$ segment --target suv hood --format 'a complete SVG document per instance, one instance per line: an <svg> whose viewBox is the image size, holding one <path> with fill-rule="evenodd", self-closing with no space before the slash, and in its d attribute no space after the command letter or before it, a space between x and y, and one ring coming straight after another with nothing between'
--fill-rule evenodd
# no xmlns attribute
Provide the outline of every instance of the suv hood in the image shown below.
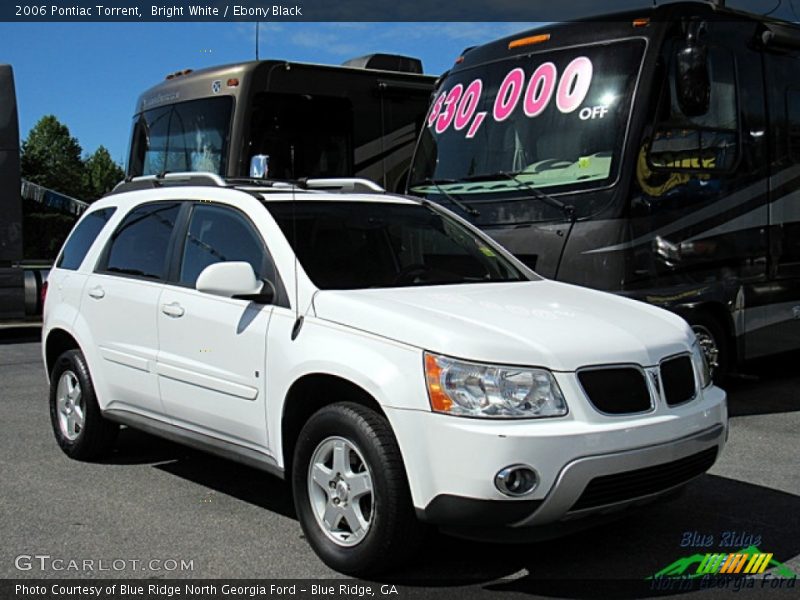
<svg viewBox="0 0 800 600"><path fill-rule="evenodd" d="M572 285L543 280L539 281L343 291L318 291L313 300L314 313L319 318L388 338L434 352L469 360L516 365L541 366L560 371L573 371L582 366L616 363L635 363L645 366L655 365L664 357L689 350L695 338L685 321L672 313L641 302Z"/></svg>

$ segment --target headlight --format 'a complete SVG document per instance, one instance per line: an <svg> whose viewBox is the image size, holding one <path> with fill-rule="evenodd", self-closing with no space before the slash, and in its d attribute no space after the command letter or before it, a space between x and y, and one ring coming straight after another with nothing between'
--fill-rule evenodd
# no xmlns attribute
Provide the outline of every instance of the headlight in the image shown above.
<svg viewBox="0 0 800 600"><path fill-rule="evenodd" d="M695 342L692 347L692 358L696 372L697 372L702 389L712 385L712 380L705 356L705 355L697 342Z"/></svg>
<svg viewBox="0 0 800 600"><path fill-rule="evenodd" d="M531 368L507 367L466 362L442 356L426 353L424 357L427 385L431 406L434 411L453 415L490 418L530 418L562 416L567 414L566 402L552 374L547 370Z"/></svg>

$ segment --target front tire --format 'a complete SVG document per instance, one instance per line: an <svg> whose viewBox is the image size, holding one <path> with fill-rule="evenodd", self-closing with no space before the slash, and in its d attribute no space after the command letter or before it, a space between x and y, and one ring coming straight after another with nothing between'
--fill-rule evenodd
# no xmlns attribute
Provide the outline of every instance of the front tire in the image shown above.
<svg viewBox="0 0 800 600"><path fill-rule="evenodd" d="M99 458L109 453L113 447L119 429L118 425L105 419L101 413L85 358L80 350L74 349L64 353L57 359L50 377L50 410L51 422L56 439L63 452L73 459L86 461Z"/></svg>
<svg viewBox="0 0 800 600"><path fill-rule="evenodd" d="M361 405L353 403L337 403L323 408L311 417L301 431L294 455L292 481L296 510L306 538L314 550L327 565L340 572L356 576L368 576L400 566L418 547L424 535L424 527L415 517L401 455L391 428L383 416Z"/></svg>

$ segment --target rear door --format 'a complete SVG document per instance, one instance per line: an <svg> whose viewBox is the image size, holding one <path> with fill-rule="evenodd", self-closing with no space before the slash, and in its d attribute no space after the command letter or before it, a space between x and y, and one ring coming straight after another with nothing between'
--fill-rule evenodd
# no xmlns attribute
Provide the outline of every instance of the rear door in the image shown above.
<svg viewBox="0 0 800 600"><path fill-rule="evenodd" d="M164 420L164 416L155 373L156 356L158 351L157 309L167 272L167 259L174 229L181 207L181 202L170 201L143 204L131 210L122 220L110 238L98 262L95 272L90 275L83 289L81 312L87 323L102 364L96 375L103 378L107 395L104 409L125 410Z"/></svg>
<svg viewBox="0 0 800 600"><path fill-rule="evenodd" d="M258 276L275 281L274 270L262 236L246 215L231 206L207 203L193 203L176 250L177 260L173 268L171 285L167 286L159 302L157 314L159 333L158 379L164 405L175 425L233 443L261 450L267 447L265 404L265 364L267 331L273 307L196 291L194 287L199 275L206 266L223 261L247 261Z"/></svg>

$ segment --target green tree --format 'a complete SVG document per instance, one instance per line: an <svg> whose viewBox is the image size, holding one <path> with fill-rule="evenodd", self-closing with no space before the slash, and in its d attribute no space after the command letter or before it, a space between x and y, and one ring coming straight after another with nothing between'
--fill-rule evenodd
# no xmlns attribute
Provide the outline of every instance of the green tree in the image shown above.
<svg viewBox="0 0 800 600"><path fill-rule="evenodd" d="M124 170L112 159L108 150L102 144L95 152L84 161L83 186L85 193L84 199L91 201L98 199L108 192L124 178Z"/></svg>
<svg viewBox="0 0 800 600"><path fill-rule="evenodd" d="M21 173L23 178L59 192L79 199L84 196L84 164L81 158L82 149L77 139L72 136L67 126L63 124L53 115L46 115L39 120L30 131L27 138L23 141L21 151Z"/></svg>

